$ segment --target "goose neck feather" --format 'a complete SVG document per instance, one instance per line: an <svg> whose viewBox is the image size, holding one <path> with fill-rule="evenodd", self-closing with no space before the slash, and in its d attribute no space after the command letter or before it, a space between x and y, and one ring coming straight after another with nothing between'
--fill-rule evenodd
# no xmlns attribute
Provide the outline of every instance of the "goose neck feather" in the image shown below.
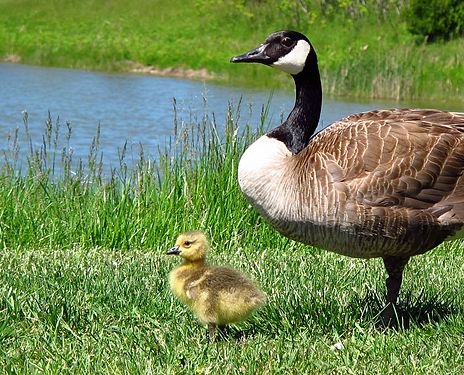
<svg viewBox="0 0 464 375"><path fill-rule="evenodd" d="M304 69L301 73L292 76L295 82L296 92L295 104L291 112L285 122L275 129L268 133L269 137L275 138L284 143L291 153L297 154L303 150L308 144L317 127L319 121L322 103L322 91L319 71L317 63L317 57L313 49L307 59L306 65Z"/></svg>

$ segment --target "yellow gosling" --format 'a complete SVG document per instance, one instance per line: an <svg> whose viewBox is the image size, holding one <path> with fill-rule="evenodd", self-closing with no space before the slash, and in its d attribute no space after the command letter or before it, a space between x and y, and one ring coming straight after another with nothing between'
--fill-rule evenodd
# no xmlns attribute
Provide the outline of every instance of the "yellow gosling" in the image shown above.
<svg viewBox="0 0 464 375"><path fill-rule="evenodd" d="M254 284L254 283L236 270L223 267L213 267L206 264L206 254L209 249L209 243L205 234L199 231L189 231L178 236L175 246L165 253L178 255L184 259L183 263L171 271L169 275L169 282L172 291L180 300L191 308L200 321L207 324L210 337L214 337L216 327L222 328L227 324L242 321L249 317L251 313L264 304L265 296Z"/></svg>

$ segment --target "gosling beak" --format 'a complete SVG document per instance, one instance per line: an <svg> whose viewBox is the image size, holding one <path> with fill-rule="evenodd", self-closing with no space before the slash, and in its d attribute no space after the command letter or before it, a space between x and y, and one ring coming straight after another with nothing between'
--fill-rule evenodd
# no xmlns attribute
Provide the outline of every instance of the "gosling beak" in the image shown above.
<svg viewBox="0 0 464 375"><path fill-rule="evenodd" d="M169 255L179 255L181 252L179 248L179 246L176 246L166 251L166 254Z"/></svg>
<svg viewBox="0 0 464 375"><path fill-rule="evenodd" d="M233 57L229 61L233 63L238 63L242 62L247 63L256 62L258 63L269 64L271 63L271 59L270 57L266 55L265 50L267 46L267 44L263 44L258 47L244 54Z"/></svg>

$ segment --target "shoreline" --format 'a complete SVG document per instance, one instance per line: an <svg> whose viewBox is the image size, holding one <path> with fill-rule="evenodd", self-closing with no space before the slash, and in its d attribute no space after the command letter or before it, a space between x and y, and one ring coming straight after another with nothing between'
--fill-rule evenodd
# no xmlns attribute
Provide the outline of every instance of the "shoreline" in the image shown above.
<svg viewBox="0 0 464 375"><path fill-rule="evenodd" d="M129 73L153 75L155 76L187 79L196 80L208 80L208 81L221 79L223 76L209 71L205 68L197 69L176 67L160 68L153 65L145 65L137 62L129 61L116 65L122 69L115 71L119 71ZM21 56L17 54L9 54L0 58L0 63L23 64ZM59 67L73 69L72 67L61 66ZM92 68L85 69L86 70L92 71ZM37 66L45 66L40 64Z"/></svg>
<svg viewBox="0 0 464 375"><path fill-rule="evenodd" d="M249 86L245 83L231 82L228 78L227 74L212 72L205 68L197 69L181 67L172 67L162 68L152 65L147 65L134 61L122 61L111 66L107 69L99 69L95 67L77 66L36 64L23 61L22 57L18 54L12 53L0 57L0 63L20 64L43 67L70 69L78 69L91 72L123 73L135 74L200 81L204 81L222 83L232 86ZM335 94L326 88L324 98L351 100L372 101L412 102L419 103L422 107L442 109L450 111L461 111L461 105L462 101L460 96L442 97L431 97L427 98L417 97L403 97L399 98L386 96L368 96ZM324 78L336 81L338 77L322 77L321 78L323 86L328 84ZM273 86L259 85L260 87L277 88Z"/></svg>
<svg viewBox="0 0 464 375"><path fill-rule="evenodd" d="M140 63L134 62L129 62L128 67L127 72L141 74L145 74L164 77L168 77L188 79L195 80L216 80L221 77L209 71L205 68L198 69L186 68L175 67L161 68L151 65L144 65Z"/></svg>

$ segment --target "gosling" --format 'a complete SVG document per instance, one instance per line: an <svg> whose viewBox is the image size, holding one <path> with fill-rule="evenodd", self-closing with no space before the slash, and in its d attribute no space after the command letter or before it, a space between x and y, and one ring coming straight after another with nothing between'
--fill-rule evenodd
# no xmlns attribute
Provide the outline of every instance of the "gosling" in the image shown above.
<svg viewBox="0 0 464 375"><path fill-rule="evenodd" d="M258 308L264 304L266 295L255 286L253 282L235 270L223 267L213 267L206 264L206 254L209 249L209 243L205 233L198 231L189 231L178 236L175 246L165 253L178 255L184 259L183 263L171 271L169 275L170 288L181 301L190 307L201 322L207 324L209 337L213 340L217 327L221 332L227 324L245 320Z"/></svg>

